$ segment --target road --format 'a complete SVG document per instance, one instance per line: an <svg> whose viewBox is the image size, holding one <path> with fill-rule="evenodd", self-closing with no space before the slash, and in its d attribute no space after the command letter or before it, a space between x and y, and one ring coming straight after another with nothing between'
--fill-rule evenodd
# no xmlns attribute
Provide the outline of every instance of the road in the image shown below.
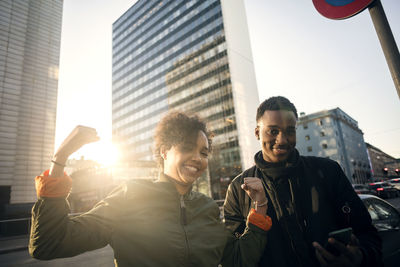
<svg viewBox="0 0 400 267"><path fill-rule="evenodd" d="M97 267L110 267L114 266L113 256L113 252L111 247L107 246L105 248L85 253L75 257L69 258L50 260L52 261L44 261L36 260L30 257L27 250L14 252L0 255L0 266L14 267L21 266L48 267L69 267L74 266Z"/></svg>

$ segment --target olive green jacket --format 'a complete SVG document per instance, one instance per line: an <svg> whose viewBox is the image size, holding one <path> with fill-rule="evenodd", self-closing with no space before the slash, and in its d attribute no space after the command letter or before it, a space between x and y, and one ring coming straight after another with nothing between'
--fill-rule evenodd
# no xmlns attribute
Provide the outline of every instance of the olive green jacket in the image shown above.
<svg viewBox="0 0 400 267"><path fill-rule="evenodd" d="M266 242L266 232L250 223L242 236L237 238L225 230L220 220L218 207L212 199L200 193L192 191L183 196L179 195L172 183L168 182L154 182L143 180L134 180L119 187L106 198L97 204L92 210L77 217L68 217L69 207L68 202L62 198L40 198L33 207L32 214L32 225L29 246L29 251L32 257L43 260L65 257L71 257L84 252L104 247L109 244L113 248L116 266L217 266L222 260L223 266L255 266L262 255Z"/></svg>

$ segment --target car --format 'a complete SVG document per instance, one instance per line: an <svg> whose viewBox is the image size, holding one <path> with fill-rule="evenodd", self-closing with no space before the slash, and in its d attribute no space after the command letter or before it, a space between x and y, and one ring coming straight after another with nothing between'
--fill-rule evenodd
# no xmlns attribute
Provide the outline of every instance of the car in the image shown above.
<svg viewBox="0 0 400 267"><path fill-rule="evenodd" d="M385 267L392 267L399 266L400 260L400 212L394 207L389 203L382 199L376 196L372 195L368 195L360 194L359 196L363 202L367 209L371 217L372 222L377 229L383 243L382 248L384 264Z"/></svg>
<svg viewBox="0 0 400 267"><path fill-rule="evenodd" d="M400 178L394 178L387 181L392 185L398 190L400 190Z"/></svg>
<svg viewBox="0 0 400 267"><path fill-rule="evenodd" d="M352 184L352 185L354 189L357 194L371 194L376 195L375 191L371 190L367 185L361 184Z"/></svg>
<svg viewBox="0 0 400 267"><path fill-rule="evenodd" d="M391 198L399 196L399 190L398 190L388 182L374 182L368 184L370 190L374 191L378 197L385 198Z"/></svg>

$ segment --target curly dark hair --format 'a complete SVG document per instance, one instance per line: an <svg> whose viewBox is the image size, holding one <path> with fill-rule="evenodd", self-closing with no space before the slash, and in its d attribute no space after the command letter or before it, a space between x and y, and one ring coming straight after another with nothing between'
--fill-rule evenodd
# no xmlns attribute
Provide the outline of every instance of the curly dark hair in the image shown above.
<svg viewBox="0 0 400 267"><path fill-rule="evenodd" d="M273 111L280 110L292 111L295 115L296 119L298 119L298 116L296 108L293 103L292 103L286 98L282 96L277 96L273 97L270 97L260 104L257 110L256 121L258 122L260 118L264 115L265 111L269 110Z"/></svg>
<svg viewBox="0 0 400 267"><path fill-rule="evenodd" d="M196 115L191 116L185 113L177 111L173 111L166 114L157 125L155 132L154 140L155 146L154 153L156 160L161 168L163 168L163 160L161 157L161 147L163 146L169 149L173 146L178 146L183 144L188 145L192 145L195 139L196 141L197 139L199 131L203 131L207 137L208 140L209 150L211 152L212 139L213 135L207 128L206 123L202 120Z"/></svg>

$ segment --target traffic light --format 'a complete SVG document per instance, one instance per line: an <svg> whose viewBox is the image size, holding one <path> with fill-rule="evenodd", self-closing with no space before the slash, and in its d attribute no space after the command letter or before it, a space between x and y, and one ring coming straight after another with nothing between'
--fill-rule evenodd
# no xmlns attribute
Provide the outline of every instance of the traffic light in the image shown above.
<svg viewBox="0 0 400 267"><path fill-rule="evenodd" d="M400 169L396 168L395 171L397 175L400 175Z"/></svg>
<svg viewBox="0 0 400 267"><path fill-rule="evenodd" d="M388 175L388 168L386 167L382 169L384 170L383 171L384 175Z"/></svg>

